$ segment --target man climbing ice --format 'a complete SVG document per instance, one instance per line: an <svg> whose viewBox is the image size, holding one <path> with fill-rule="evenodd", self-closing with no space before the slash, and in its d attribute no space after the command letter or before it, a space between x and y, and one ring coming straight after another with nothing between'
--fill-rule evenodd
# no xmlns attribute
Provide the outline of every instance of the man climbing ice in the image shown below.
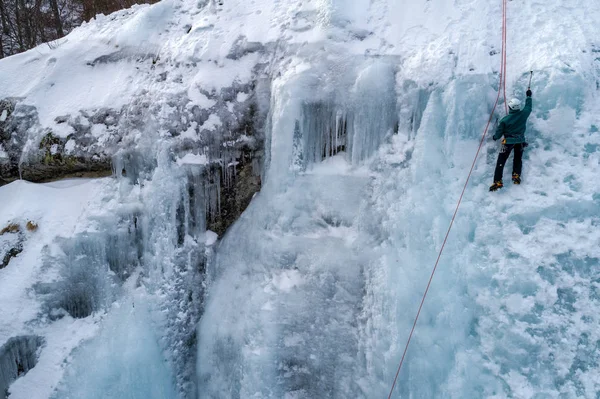
<svg viewBox="0 0 600 399"><path fill-rule="evenodd" d="M521 184L522 159L523 151L527 144L525 140L526 122L532 111L532 92L529 88L526 93L526 101L525 106L521 111L521 101L515 98L511 99L508 104L509 110L509 114L502 118L493 137L494 141L504 136L501 149L498 158L495 170L494 178L494 182L489 191L495 191L503 187L503 174L504 166L512 150L514 150L512 180L514 184Z"/></svg>

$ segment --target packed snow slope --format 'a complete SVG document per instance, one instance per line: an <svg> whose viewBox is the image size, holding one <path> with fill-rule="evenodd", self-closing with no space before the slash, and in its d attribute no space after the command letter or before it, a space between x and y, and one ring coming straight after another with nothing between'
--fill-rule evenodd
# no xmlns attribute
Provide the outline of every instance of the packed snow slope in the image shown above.
<svg viewBox="0 0 600 399"><path fill-rule="evenodd" d="M419 302L499 88L502 2L482 0L253 0L165 0L152 6L139 6L91 21L58 42L0 61L0 98L15 102L14 115L36 115L0 148L0 161L17 155L25 164L51 130L59 151L115 155L115 178L34 185L20 180L0 188L0 227L36 220L40 230L0 235L2 251L19 239L23 248L0 273L0 388L7 388L10 398L196 397L205 398L372 398L387 396ZM534 111L529 119L522 185L488 193L499 144L486 140L426 302L393 398L597 398L600 393L600 191L596 182L600 172L600 9L594 0L549 0L529 2L508 1L507 92L523 99L529 73L533 69ZM204 220L220 208L207 167L217 160L223 171L217 182L224 185L236 174L236 160L225 157L222 148L253 140L264 147L261 191L216 246ZM233 136L246 113L264 115L264 137ZM24 362L7 349L16 346L34 361ZM13 116L0 110L0 127ZM119 114L119 124L107 119Z"/></svg>

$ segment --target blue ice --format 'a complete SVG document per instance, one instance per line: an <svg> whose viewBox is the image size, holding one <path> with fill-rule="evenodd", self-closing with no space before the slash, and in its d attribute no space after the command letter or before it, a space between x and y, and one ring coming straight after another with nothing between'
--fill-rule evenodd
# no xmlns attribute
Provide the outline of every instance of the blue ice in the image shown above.
<svg viewBox="0 0 600 399"><path fill-rule="evenodd" d="M142 299L136 303L127 301L116 304L109 311L98 335L82 345L74 353L63 382L54 396L55 399L95 399L123 398L132 399L164 399L177 398L173 375L164 357L157 337L154 332L157 327L151 318L147 306Z"/></svg>
<svg viewBox="0 0 600 399"><path fill-rule="evenodd" d="M408 81L381 85L378 107L362 106L372 100L368 91L354 98L361 78L389 79L386 65L357 66L357 84L349 84L343 79L320 88L312 83L319 70L292 77L273 94L269 163L265 188L223 239L211 271L206 310L199 327L198 378L200 397L370 398L387 396L415 314L478 145L498 86L495 75L473 75L452 80L446 87L420 88ZM393 398L496 398L517 397L596 398L599 387L598 331L600 237L597 188L591 183L600 171L599 153L583 150L596 142L588 132L593 114L584 102L585 83L577 73L553 71L534 80L534 111L527 131L531 145L525 156L524 185L507 188L493 196L488 193L498 149L495 143L486 140L426 302ZM331 148L330 139L345 145L332 158L323 159L319 148ZM399 121L387 117L388 109L396 109Z"/></svg>

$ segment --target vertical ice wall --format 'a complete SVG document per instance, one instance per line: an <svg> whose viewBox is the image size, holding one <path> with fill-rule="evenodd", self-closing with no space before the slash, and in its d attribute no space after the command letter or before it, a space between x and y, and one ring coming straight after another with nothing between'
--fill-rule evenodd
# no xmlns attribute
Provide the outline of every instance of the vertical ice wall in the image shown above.
<svg viewBox="0 0 600 399"><path fill-rule="evenodd" d="M355 245L358 236L356 223L363 198L368 195L369 178L361 166L395 130L396 122L395 69L384 61L359 58L350 61L352 73L332 77L329 63L320 63L307 70L289 73L274 83L270 120L269 142L270 160L266 173L266 184L239 221L234 225L221 242L210 276L207 306L198 330L198 380L200 397L212 398L279 397L351 397L358 391L352 376L358 345L356 330L364 284L362 273L364 258Z"/></svg>
<svg viewBox="0 0 600 399"><path fill-rule="evenodd" d="M144 302L149 299L140 294L127 301L122 301L111 308L99 334L91 340L85 343L73 353L73 360L63 383L54 396L58 399L95 398L125 398L173 399L178 397L171 366L165 360L160 345L156 344L160 338L154 333L155 329L150 310Z"/></svg>
<svg viewBox="0 0 600 399"><path fill-rule="evenodd" d="M598 196L589 172L600 167L596 146L598 117L594 111L598 94L582 82L595 63L592 59L580 71L549 68L537 72L533 85L534 111L528 124L527 137L530 145L526 151L522 186L507 185L497 196L488 193L498 148L486 141L434 279L398 381L394 397L543 397L594 398L600 388L595 377L599 366L595 343L599 339L596 330L598 242ZM366 292L360 332L357 380L367 397L387 396L420 300L478 144L490 105L479 99L492 98L497 85L495 76L465 76L456 78L443 88L435 88L424 97L418 92L399 94L413 99L427 98L426 102L415 101L400 115L422 116L416 125L401 120L398 134L374 164L381 173L374 174L373 191L362 225L373 237L369 266L365 268ZM522 96L527 83L527 74L522 74L515 83L515 95ZM510 160L505 169L505 182L512 169Z"/></svg>
<svg viewBox="0 0 600 399"><path fill-rule="evenodd" d="M357 166L375 153L386 137L390 136L397 128L397 112L395 86L395 70L389 62L369 60L358 67L356 79L352 87L346 87L340 82L336 88L324 98L315 97L305 99L301 105L301 112L294 130L295 164L305 171L306 167L319 162L342 151L346 154L348 160Z"/></svg>
<svg viewBox="0 0 600 399"><path fill-rule="evenodd" d="M271 118L270 157L273 161L269 166L266 173L268 179L272 173L281 185L286 183L286 177L278 172L304 171L311 165L342 151L349 162L358 165L375 153L384 140L397 130L397 107L395 85L395 69L389 61L359 57L350 59L328 63L318 63L307 70L296 74L292 72L275 82L276 94L271 106ZM346 68L343 75L336 75L341 68Z"/></svg>
<svg viewBox="0 0 600 399"><path fill-rule="evenodd" d="M85 397L162 397L195 396L195 382L192 378L195 366L195 324L202 310L203 280L206 260L211 251L208 247L214 240L206 234L206 222L217 209L219 188L207 176L210 171L207 166L198 164L178 165L167 145L158 144L155 148L148 148L145 155L137 151L119 154L113 162L117 178L110 183L117 195L107 195L104 201L104 210L98 213L93 230L59 242L60 251L45 257L49 268L58 268L58 279L52 283L39 284L35 290L45 301L45 310L55 319L68 315L75 318L87 317L93 314L106 314L101 333L75 352L70 370L56 394L56 398Z"/></svg>
<svg viewBox="0 0 600 399"><path fill-rule="evenodd" d="M385 73L387 66L355 63L351 79L332 79L325 68L294 68L275 82L271 114L270 160L265 189L221 243L212 272L206 313L199 326L198 377L201 397L385 397L389 390L419 303L474 156L498 88L498 74L474 73L450 77L444 84L426 86L401 71L394 79ZM599 170L597 94L582 77L598 69L593 56L581 71L546 66L539 71L533 85L535 110L528 125L529 148L525 154L524 185L509 187L494 197L487 192L498 149L494 143L485 142L414 336L394 397L544 397L593 398L598 393L597 324L598 196L591 173ZM523 97L528 75L520 74L512 82L515 95ZM393 81L393 93L385 92Z"/></svg>
<svg viewBox="0 0 600 399"><path fill-rule="evenodd" d="M209 94L213 99L204 103L223 103L210 111L190 105L186 97L166 94L164 98L148 100L151 106L132 105L124 111L132 116L121 120L121 130L139 132L112 160L114 178L103 201L102 210L94 213L91 231L57 244L58 253L47 257L48 269L59 268L59 276L51 284L39 284L36 288L53 320L69 315L76 318L97 317L111 318L116 311L112 303L127 307L132 297L148 303L145 309L120 313L114 326L115 334L127 336L128 323L135 319L144 325L128 340L107 341L105 332L76 353L78 367L111 345L117 348L128 345L139 337L149 348L147 362L167 362L166 366L150 369L151 373L164 373L159 377L150 377L141 370L130 370L135 362L124 359L119 351L105 357L113 369L122 363L124 378L118 380L114 392L126 392L126 385L144 377L159 384L170 381L176 385L176 395L195 397L196 324L203 309L204 281L205 268L217 236L210 228L221 234L246 206L252 195L260 186L261 149L263 114L258 98L260 82L242 83L236 80L231 86ZM77 395L85 393L73 382L95 372L93 384L87 387L90 396L99 395L111 379L108 367L72 372L62 384L60 395ZM198 130L194 121L187 133L177 130L193 117L210 119L223 128ZM187 103L190 113L178 113ZM148 94L144 90L139 101L143 104ZM144 397L148 391L141 390L134 394ZM157 334L142 334L143 329ZM222 120L216 115L226 113Z"/></svg>
<svg viewBox="0 0 600 399"><path fill-rule="evenodd" d="M427 98L426 102L412 101L402 112L413 119L401 122L399 133L374 164L377 172L374 177L371 195L367 198L369 211L361 214L363 232L368 239L363 250L368 252L369 262L365 269L366 287L359 331L360 353L357 357L356 378L365 397L387 396L420 300L447 228L464 176L463 172L471 166L464 153L475 153L480 128L489 104L478 102L476 98L486 98L493 91L494 77L479 76L456 80L446 87L426 94L403 84L408 90L399 94L405 105L409 99ZM397 386L395 397L453 397L445 387L454 362L455 353L470 342L473 300L464 294L467 284L463 277L462 252L476 224L467 218L458 219L426 302ZM464 397L480 397L474 392L464 391ZM485 171L477 169L476 173L479 177ZM460 107L467 102L472 107Z"/></svg>
<svg viewBox="0 0 600 399"><path fill-rule="evenodd" d="M352 93L354 97L353 106L353 117L352 130L349 140L348 152L354 164L359 164L374 154L382 143L384 138L392 134L397 127L398 110L396 105L397 99L394 67L387 62L375 61L366 66L359 71Z"/></svg>

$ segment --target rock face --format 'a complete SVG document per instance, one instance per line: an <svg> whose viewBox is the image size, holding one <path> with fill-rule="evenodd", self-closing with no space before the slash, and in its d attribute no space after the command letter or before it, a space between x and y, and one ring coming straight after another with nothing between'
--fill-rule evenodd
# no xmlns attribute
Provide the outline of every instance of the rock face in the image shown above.
<svg viewBox="0 0 600 399"><path fill-rule="evenodd" d="M11 260L13 258L20 254L23 250L24 236L19 225L15 224L9 224L9 225L0 230L0 269L7 267Z"/></svg>
<svg viewBox="0 0 600 399"><path fill-rule="evenodd" d="M0 134L0 145L4 150L5 157L0 157L0 184L5 184L20 178L34 182L41 182L55 180L67 177L85 176L90 177L105 176L111 173L110 155L105 151L97 151L97 143L88 136L90 127L81 124L81 118L70 119L66 117L59 123L69 123L75 133L66 137L61 137L55 134L51 129L40 127L37 109L32 106L21 104L18 99L10 98L0 101ZM42 135L40 140L30 140L34 133ZM74 151L77 145L85 150Z"/></svg>
<svg viewBox="0 0 600 399"><path fill-rule="evenodd" d="M255 193L259 192L261 185L261 177L254 172L253 162L257 162L252 153L248 153L245 157L243 154L239 161L238 165L234 166L237 170L232 183L228 186L224 186L221 190L221 203L220 212L210 222L207 227L221 236L225 233L226 229L233 223L246 208L249 204Z"/></svg>
<svg viewBox="0 0 600 399"><path fill-rule="evenodd" d="M75 111L71 114L56 118L57 131L41 125L36 107L22 103L18 98L7 98L0 101L0 186L20 178L34 182L44 182L73 177L105 177L115 173L121 176L128 172L136 183L141 177L149 178L156 165L153 153L157 151L156 140L169 147L174 161L188 154L200 154L206 157L205 180L217 191L213 194L218 201L208 207L206 226L221 235L232 224L246 207L252 197L260 188L263 159L264 131L267 109L258 103L258 96L269 90L264 84L254 81L248 84L236 83L219 91L200 91L213 105L207 109L194 105L186 95L170 95L166 100L153 102L145 92L132 103L117 109L106 108ZM165 107L169 109L168 117L156 116L164 114ZM127 172L122 162L128 164ZM154 135L148 131L159 131ZM136 159L130 157L137 152ZM144 176L139 176L143 169Z"/></svg>

